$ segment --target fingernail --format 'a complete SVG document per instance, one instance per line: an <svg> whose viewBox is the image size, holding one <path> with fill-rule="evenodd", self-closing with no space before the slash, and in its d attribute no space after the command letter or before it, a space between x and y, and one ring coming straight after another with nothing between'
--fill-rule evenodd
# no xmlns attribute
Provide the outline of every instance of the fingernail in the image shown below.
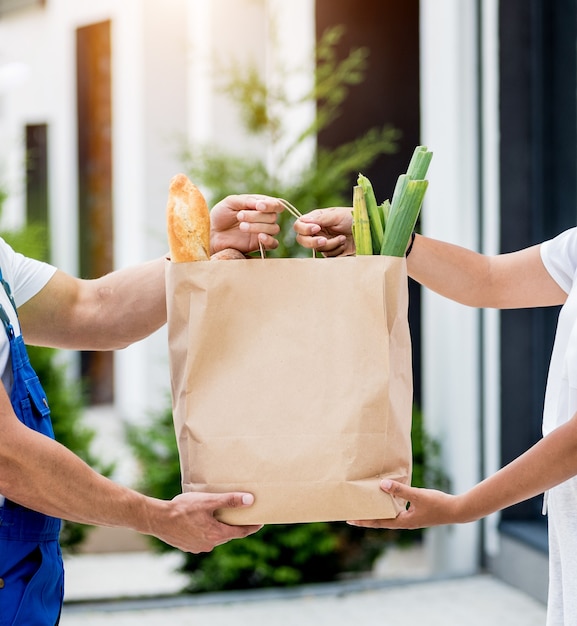
<svg viewBox="0 0 577 626"><path fill-rule="evenodd" d="M242 221L246 218L245 217L244 211L239 211L237 214L237 219L238 221Z"/></svg>
<svg viewBox="0 0 577 626"><path fill-rule="evenodd" d="M263 211L265 211L267 207L266 203L262 201L258 201L255 206L256 210Z"/></svg>
<svg viewBox="0 0 577 626"><path fill-rule="evenodd" d="M323 237L319 237L317 240L317 243L318 247L321 247L326 245L327 243L327 239Z"/></svg>
<svg viewBox="0 0 577 626"><path fill-rule="evenodd" d="M382 480L380 484L381 488L386 491L390 490L392 486L392 481L387 479L383 480Z"/></svg>
<svg viewBox="0 0 577 626"><path fill-rule="evenodd" d="M242 501L243 505L252 505L254 502L254 496L251 494L244 494L242 497Z"/></svg>

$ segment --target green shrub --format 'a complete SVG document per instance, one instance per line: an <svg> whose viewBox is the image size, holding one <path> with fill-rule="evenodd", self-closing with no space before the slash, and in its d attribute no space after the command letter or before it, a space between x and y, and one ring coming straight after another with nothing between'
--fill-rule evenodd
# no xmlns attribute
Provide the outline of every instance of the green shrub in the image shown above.
<svg viewBox="0 0 577 626"><path fill-rule="evenodd" d="M303 162L299 169L289 166L292 156L307 142L316 140L317 134L336 120L350 88L364 80L368 51L363 48L353 49L343 61L337 58L336 47L344 33L343 27L334 27L325 33L315 51L316 79L310 91L300 94L291 94L283 87L270 88L259 76L256 66L250 64L243 68L233 65L222 70L222 90L231 97L238 110L247 134L265 138L269 150L266 157L231 153L210 145L183 146L182 157L190 178L207 193L207 200L212 204L230 194L259 193L287 199L303 213L319 207L347 206L352 204L352 188L359 172L369 167L379 156L396 152L400 131L389 124L371 129L355 140L332 149L317 148L310 162ZM285 211L279 217L280 230L278 250L269 252L269 256L302 256L308 253L296 244L290 214ZM283 127L292 107L306 102L315 106L316 115L312 123L292 140ZM277 85L287 85L292 72L282 67L275 67Z"/></svg>
<svg viewBox="0 0 577 626"><path fill-rule="evenodd" d="M370 571L376 559L390 543L405 543L419 539L419 532L374 530L353 527L343 523L324 523L319 523L265 526L257 533L240 541L233 541L214 548L212 552L203 554L185 554L182 570L191 577L187 590L193 592L280 586L333 581L343 576ZM181 492L179 459L170 404L165 411L151 417L146 426L127 426L127 440L141 468L140 490L151 496L163 499L170 499ZM412 441L414 454L413 486L447 488L446 480L441 469L438 443L427 436L422 425L421 412L415 407L413 415ZM156 538L150 538L151 545L160 552L174 549Z"/></svg>

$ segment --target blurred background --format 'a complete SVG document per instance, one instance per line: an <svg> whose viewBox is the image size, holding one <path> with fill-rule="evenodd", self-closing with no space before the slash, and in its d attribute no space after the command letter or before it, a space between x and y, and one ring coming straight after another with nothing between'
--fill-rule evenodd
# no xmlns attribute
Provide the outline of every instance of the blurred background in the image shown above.
<svg viewBox="0 0 577 626"><path fill-rule="evenodd" d="M250 191L284 196L302 211L349 202L359 170L372 180L379 202L391 196L397 176L405 170L415 145L425 144L434 152L419 230L425 234L488 253L508 251L542 241L575 224L576 195L577 7L568 0L405 0L164 0L0 0L0 191L2 232L69 273L90 277L166 254L165 207L169 179L185 170L213 204L228 193ZM415 403L425 470L461 492L514 457L539 438L543 393L557 311L475 311L447 302L411 284L410 320L413 339ZM64 372L57 384L78 400L81 424L67 425L62 435L100 469L119 481L151 490L160 471L146 450L171 449L170 433L158 444L159 427L170 423L170 390L165 329L120 353L51 354L47 368ZM546 530L538 498L476 524L427 532L423 543L430 572L457 574L488 570L542 599L546 591ZM107 536L87 549L143 549L141 539ZM288 221L284 217L281 254L297 254ZM133 432L135 425L146 425L144 440Z"/></svg>

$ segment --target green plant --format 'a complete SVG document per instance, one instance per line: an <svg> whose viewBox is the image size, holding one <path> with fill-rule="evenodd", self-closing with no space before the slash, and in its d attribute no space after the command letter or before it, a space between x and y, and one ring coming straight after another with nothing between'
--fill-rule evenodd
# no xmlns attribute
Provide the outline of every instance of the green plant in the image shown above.
<svg viewBox="0 0 577 626"><path fill-rule="evenodd" d="M368 52L363 48L353 49L343 61L337 57L336 47L344 33L343 27L333 27L323 35L315 51L316 79L311 89L301 94L290 94L286 88L293 73L281 66L275 68L276 86L271 87L261 78L255 65L240 67L234 64L222 70L223 82L222 91L232 98L240 113L240 118L248 134L265 138L271 156L266 161L260 156L232 153L210 145L186 146L182 149L182 158L191 180L206 190L210 204L230 194L259 193L286 198L303 213L318 207L350 205L353 184L360 170L367 169L379 155L395 153L400 131L387 124L380 128L373 128L355 140L332 149L317 147L314 155L296 170L290 159L306 142L315 141L319 132L338 119L341 107L351 87L364 81ZM280 215L279 248L269 256L300 256L305 253L295 242L288 211ZM284 126L292 108L307 104L312 105L316 112L314 119L293 138Z"/></svg>
<svg viewBox="0 0 577 626"><path fill-rule="evenodd" d="M173 422L171 401L169 397L166 408L158 414L151 415L148 425L138 424L139 425L126 424L125 428L127 442L134 453L142 471L141 486L149 496L168 500L181 493L181 477L178 453ZM151 536L150 541L161 550L170 549L165 543Z"/></svg>
<svg viewBox="0 0 577 626"><path fill-rule="evenodd" d="M0 208L2 207L5 200L7 199L8 195L8 194L6 190L3 186L0 185Z"/></svg>
<svg viewBox="0 0 577 626"><path fill-rule="evenodd" d="M420 488L432 488L446 491L450 490L451 485L447 475L442 466L441 445L439 441L429 435L425 428L422 411L418 406L414 406L412 416L412 447L413 463L412 486Z"/></svg>

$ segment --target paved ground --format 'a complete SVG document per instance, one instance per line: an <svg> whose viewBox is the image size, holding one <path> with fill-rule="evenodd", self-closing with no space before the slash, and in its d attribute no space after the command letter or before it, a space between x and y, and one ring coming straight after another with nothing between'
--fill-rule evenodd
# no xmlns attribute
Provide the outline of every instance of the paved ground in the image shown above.
<svg viewBox="0 0 577 626"><path fill-rule="evenodd" d="M175 555L160 558L139 554L75 558L67 561L68 581L67 600L61 622L61 626L179 626L206 624L213 626L252 626L263 624L274 626L334 626L402 624L409 626L543 626L545 622L545 607L535 600L488 575L444 580L432 579L397 582L383 579L373 579L307 587L286 591L268 590L246 593L235 592L194 596L148 597L154 592L170 594L181 587L182 579L174 571ZM123 602L111 601L119 595L128 597L145 596ZM105 602L93 602L99 597Z"/></svg>

